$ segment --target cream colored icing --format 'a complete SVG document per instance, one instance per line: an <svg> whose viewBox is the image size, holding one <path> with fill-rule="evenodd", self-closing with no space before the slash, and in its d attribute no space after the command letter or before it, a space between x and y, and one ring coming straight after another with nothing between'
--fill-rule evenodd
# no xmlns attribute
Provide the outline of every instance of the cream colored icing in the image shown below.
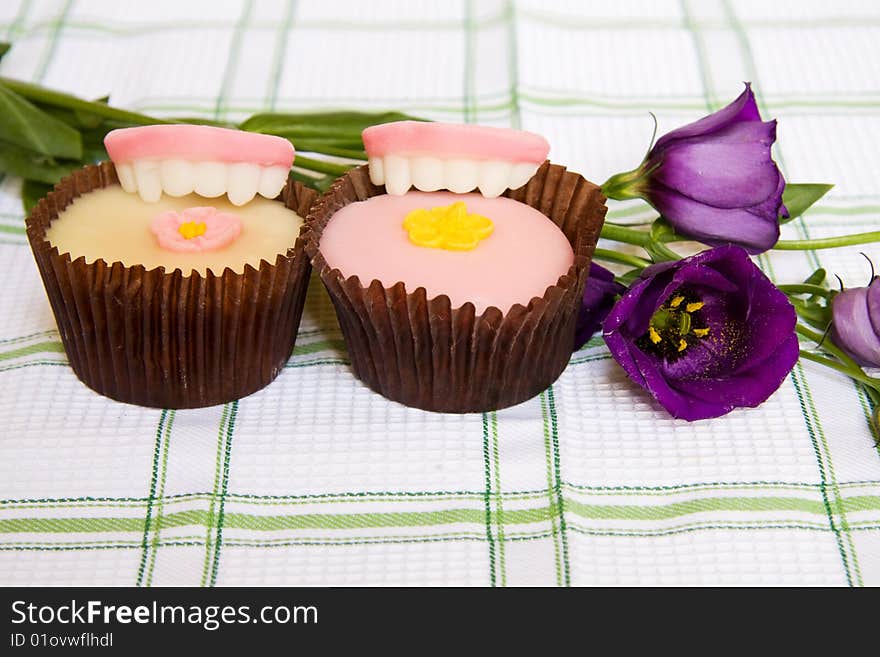
<svg viewBox="0 0 880 657"><path fill-rule="evenodd" d="M125 192L120 186L114 185L84 194L63 210L47 229L46 239L62 253L69 252L72 260L84 255L87 262L103 259L109 263L119 261L127 266L142 265L148 269L163 266L168 272L178 268L187 276L194 270L204 275L209 269L219 276L226 267L242 274L247 263L258 269L262 259L274 264L276 256L294 245L303 219L280 202L257 197L242 207L234 206L225 199L208 199L195 195L174 198L163 194L157 203L145 203L136 195ZM180 212L187 208L209 205L238 216L242 223L241 233L235 241L222 249L199 253L183 253L168 250L160 246L149 225L155 215L172 210Z"/></svg>
<svg viewBox="0 0 880 657"><path fill-rule="evenodd" d="M506 313L516 302L526 306L532 297L541 297L573 264L573 250L563 233L549 218L527 205L504 197L486 198L479 194L456 194L449 192L409 192L402 196L382 195L346 206L335 213L327 224L320 241L320 251L329 265L340 270L346 276L357 275L365 286L375 279L388 288L402 280L408 292L424 286L429 299L444 294L449 295L453 309L472 301L478 315L491 305ZM403 225L405 216L414 209L449 205L456 201L465 201L468 211L485 216L494 221L494 232L470 251L456 251L418 246L411 242Z"/></svg>

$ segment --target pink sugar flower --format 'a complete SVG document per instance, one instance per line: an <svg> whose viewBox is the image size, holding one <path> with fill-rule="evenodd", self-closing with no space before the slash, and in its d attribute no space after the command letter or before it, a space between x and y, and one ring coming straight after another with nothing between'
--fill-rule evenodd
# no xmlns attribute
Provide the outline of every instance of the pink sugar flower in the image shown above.
<svg viewBox="0 0 880 657"><path fill-rule="evenodd" d="M234 214L219 212L215 207L192 207L179 212L172 210L156 215L151 222L151 229L163 248L177 252L201 252L218 250L233 242L241 233L241 220Z"/></svg>

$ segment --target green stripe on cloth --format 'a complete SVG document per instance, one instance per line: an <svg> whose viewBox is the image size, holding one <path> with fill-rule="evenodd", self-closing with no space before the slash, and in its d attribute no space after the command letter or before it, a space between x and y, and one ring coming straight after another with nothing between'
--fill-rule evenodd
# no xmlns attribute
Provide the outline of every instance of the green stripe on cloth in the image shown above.
<svg viewBox="0 0 880 657"><path fill-rule="evenodd" d="M171 409L168 413L166 425L164 429L162 456L162 462L160 467L158 497L158 502L157 519L152 541L151 546L145 584L148 587L152 586L153 575L160 541L160 535L165 503L165 486L167 478L167 473L168 455L170 450L171 434L173 424L175 416L175 411Z"/></svg>
<svg viewBox="0 0 880 657"><path fill-rule="evenodd" d="M146 515L143 525L142 554L137 573L136 586L143 586L144 578L148 557L148 541L151 528L153 504L156 498L156 492L164 434L164 428L167 418L167 410L162 410L155 436L155 443L150 481L150 485L146 508Z"/></svg>
<svg viewBox="0 0 880 657"><path fill-rule="evenodd" d="M501 484L499 432L497 412L491 412L492 460L494 472L494 490L499 556L500 583L502 587L507 586L507 578L505 558L505 537L503 499Z"/></svg>
<svg viewBox="0 0 880 657"><path fill-rule="evenodd" d="M823 484L826 480L826 473L830 480L834 507L840 515L840 527L838 531L831 504L826 500L829 520L835 533L849 585L863 586L863 582L855 546L848 529L847 521L840 502L840 494L834 469L831 454L820 418L814 402L808 379L802 366L799 362L792 374L793 378L800 378L798 389L799 398L802 393L809 407L810 421L807 426L817 454ZM739 41L747 70L756 85L760 85L756 63L747 34L729 0L721 0L724 11L731 26ZM809 239L809 232L803 215L794 220L794 224L805 239ZM810 250L803 252L813 267L820 267L821 263L817 251ZM776 153L781 171L787 176L785 160L782 151L781 144L776 144ZM767 109L757 96L758 104L766 115ZM823 486L823 497L827 494Z"/></svg>
<svg viewBox="0 0 880 657"><path fill-rule="evenodd" d="M218 434L215 461L215 471L213 489L210 500L205 545L206 547L201 580L201 586L207 586L210 581L211 572L213 561L213 535L215 524L215 507L220 494L220 484L222 477L222 467L225 450L225 445L227 433L226 428L230 412L230 404L225 404L222 411Z"/></svg>
<svg viewBox="0 0 880 657"><path fill-rule="evenodd" d="M475 507L422 511L347 513L258 514L225 511L223 518L223 528L262 531L298 530L305 529L346 530L366 528L425 527L453 524L471 524L484 527L486 523L486 509ZM648 505L622 504L589 504L568 498L565 502L565 510L583 519L604 520L652 521L673 519L701 513L795 512L821 516L826 515L826 507L822 500L799 497L766 497L722 496ZM219 522L210 509L190 509L168 513L150 523L145 518L129 516L47 518L49 517L0 518L0 533L45 533L144 532L148 525L160 529L194 526L214 527ZM490 522L512 525L537 523L561 517L560 504L554 500L551 504L544 503L533 508L521 509L491 510ZM880 511L880 495L859 495L840 501L843 512ZM213 556L217 551L216 543L209 534L204 543ZM741 522L775 522L779 521L750 519ZM880 519L865 522L880 524Z"/></svg>
<svg viewBox="0 0 880 657"><path fill-rule="evenodd" d="M215 103L214 114L214 120L220 120L226 117L225 104L231 87L235 80L241 45L244 32L250 18L254 0L246 0L234 29L232 40L219 92Z"/></svg>
<svg viewBox="0 0 880 657"><path fill-rule="evenodd" d="M496 549L492 526L492 470L489 441L489 430L487 414L482 413L482 436L485 484L484 502L485 516L485 527L488 549L490 584L493 588L497 585L496 568Z"/></svg>

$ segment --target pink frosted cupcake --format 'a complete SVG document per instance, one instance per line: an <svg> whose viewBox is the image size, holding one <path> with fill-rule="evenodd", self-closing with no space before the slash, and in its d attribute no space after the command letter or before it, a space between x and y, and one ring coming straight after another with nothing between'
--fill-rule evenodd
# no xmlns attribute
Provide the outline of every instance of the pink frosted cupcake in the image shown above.
<svg viewBox="0 0 880 657"><path fill-rule="evenodd" d="M549 147L545 139L531 133L487 127L405 122L368 128L363 135L370 163L343 176L312 208L304 235L306 250L333 300L356 376L380 394L410 406L436 411L457 412L487 411L513 405L538 394L559 376L570 357L580 296L605 213L604 198L597 187L576 174L545 161Z"/></svg>

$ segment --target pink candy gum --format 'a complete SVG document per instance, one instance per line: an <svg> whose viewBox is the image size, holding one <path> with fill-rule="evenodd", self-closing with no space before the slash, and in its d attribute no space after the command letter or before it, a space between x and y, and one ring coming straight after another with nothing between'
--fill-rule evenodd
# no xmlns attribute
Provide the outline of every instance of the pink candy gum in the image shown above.
<svg viewBox="0 0 880 657"><path fill-rule="evenodd" d="M124 163L143 158L181 159L191 161L218 161L228 163L246 162L263 166L280 166L288 168L292 165L295 155L294 147L288 140L275 136L217 127L185 124L169 124L117 129L106 134L104 143L110 158L116 163Z"/></svg>
<svg viewBox="0 0 880 657"><path fill-rule="evenodd" d="M517 162L541 163L545 161L550 149L549 143L542 136L526 131L486 126L410 121L401 121L372 126L363 131L362 136L367 154L371 157L379 157L389 154L428 154L438 156L455 156L479 159L494 159Z"/></svg>

